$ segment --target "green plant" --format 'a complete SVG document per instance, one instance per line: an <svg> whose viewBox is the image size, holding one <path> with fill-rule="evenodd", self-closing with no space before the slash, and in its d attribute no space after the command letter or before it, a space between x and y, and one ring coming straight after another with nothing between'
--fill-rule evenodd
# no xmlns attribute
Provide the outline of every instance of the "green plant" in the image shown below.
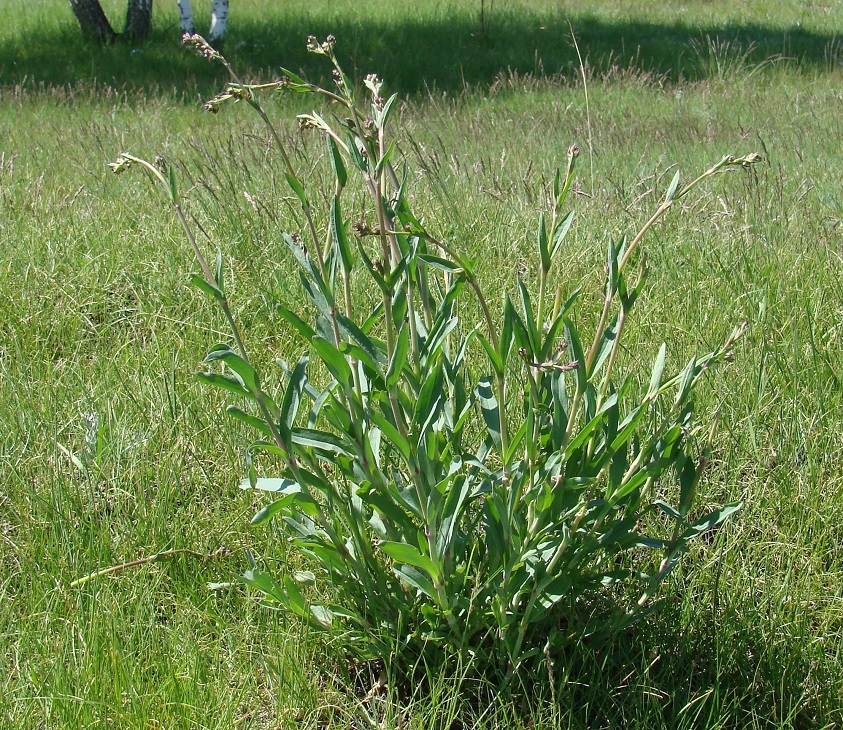
<svg viewBox="0 0 843 730"><path fill-rule="evenodd" d="M692 453L694 390L708 368L729 358L743 327L736 328L720 347L665 376L666 346L662 345L652 367L634 365L619 378L617 354L647 273L641 242L650 227L696 186L725 168L752 165L759 156L726 157L683 187L677 172L656 212L633 238L608 244L604 301L593 335L585 341L571 315L579 293L550 292L552 265L561 257L574 214L563 209L573 181L578 148L569 148L566 169L554 178L548 214L538 216L537 293L519 279L515 297L506 296L496 317L470 260L457 247L434 237L411 208L406 169L400 176L392 165L397 143L386 134L397 96L383 98L378 77L366 77L367 107L335 59L333 39L309 42L309 49L330 59L337 90L311 85L287 70L280 84L244 85L217 52L195 37L189 41L209 57L224 62L234 80L205 107L215 112L226 100L244 101L260 115L278 146L287 182L300 203L306 235L284 234L283 241L297 265L311 315L278 306L279 318L300 336L306 351L293 367L281 362L287 386L271 394L252 364L226 296L221 253L213 269L200 250L181 207L175 175L127 153L112 165L116 173L135 163L144 167L167 193L203 272L192 281L223 309L234 341L211 348L205 362L225 367L196 374L201 381L228 390L253 405L250 411L231 405L228 412L261 434L248 450L249 485L273 493L275 498L254 516L255 525L275 518L292 546L308 557L315 569L277 578L253 563L242 579L276 604L340 639L344 649L363 659L383 658L399 674L456 656L479 674L509 679L587 628L583 620L600 599L609 599L615 626L636 620L653 607L656 590L694 538L723 522L740 505L731 504L699 517L692 512L700 468ZM321 95L343 110L330 122L315 112L301 116L302 124L324 135L335 182L324 225L317 224L313 205L256 93L265 88ZM353 307L352 276L368 276L380 297L373 312ZM365 217L352 224L342 213L349 191L366 202ZM256 460L268 457L277 477L259 478ZM465 326L461 320L477 303L481 324ZM642 394L641 375L650 383Z"/></svg>

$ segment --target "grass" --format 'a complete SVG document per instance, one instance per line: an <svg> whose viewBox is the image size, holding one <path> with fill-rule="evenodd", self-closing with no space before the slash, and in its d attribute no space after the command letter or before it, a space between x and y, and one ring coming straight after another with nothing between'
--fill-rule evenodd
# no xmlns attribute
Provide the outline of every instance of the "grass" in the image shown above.
<svg viewBox="0 0 843 730"><path fill-rule="evenodd" d="M494 3L484 34L476 3L419 3L405 14L382 3L282 5L264 22L256 1L236 6L229 43L233 60L257 77L279 64L311 71L302 36L334 32L360 72L376 70L410 99L400 108L401 124L415 143L400 150L420 171L414 193L432 226L482 260L481 277L505 291L525 262L546 186L571 141L583 146L576 220L562 277L567 288L583 285L595 303L606 237L630 231L648 216L678 163L686 174L703 169L725 152L764 151L767 162L753 174L724 177L657 229L648 247L653 275L626 358L651 360L664 338L674 363L717 342L740 319L750 324L734 365L711 375L699 412L718 412L719 433L702 498L712 504L742 497L747 505L727 529L689 556L664 610L640 630L608 640L588 639L554 664L553 681L513 700L471 687L489 702L464 709L475 727L799 728L843 725L843 440L843 331L843 202L841 8L835 4L685 2L670 7L642 1L622 4ZM111 177L104 164L122 150L175 161L195 184L191 208L232 261L232 296L250 340L270 359L296 355L292 339L273 319L274 302L293 296L278 233L299 224L259 126L240 109L204 116L194 101L220 84L219 72L185 55L169 40L177 24L171 7L158 8L156 37L144 48L89 49L79 44L65 3L11 1L0 43L0 476L0 723L9 728L188 728L363 727L365 714L341 660L331 675L313 668L329 651L288 618L259 607L236 585L209 590L207 583L229 583L244 568L247 549L281 572L285 553L270 531L247 527L258 501L238 489L247 434L224 416L225 399L190 380L209 344L226 337L221 319L186 282L193 263L162 202L139 179ZM432 694L416 693L403 726L447 728L461 701L458 680L432 677ZM273 102L300 169L318 178L320 150L295 130L296 99ZM117 573L73 590L68 583L90 571L173 548L191 548L209 559L183 556ZM589 114L570 41L569 17L588 63ZM394 702L385 708L387 726L399 726ZM223 545L231 555L210 557Z"/></svg>

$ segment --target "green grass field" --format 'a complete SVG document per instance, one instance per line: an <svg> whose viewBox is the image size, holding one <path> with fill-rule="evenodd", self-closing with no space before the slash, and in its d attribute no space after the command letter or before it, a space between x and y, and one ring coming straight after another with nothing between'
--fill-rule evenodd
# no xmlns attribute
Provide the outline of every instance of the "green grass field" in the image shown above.
<svg viewBox="0 0 843 730"><path fill-rule="evenodd" d="M432 687L384 711L384 728L830 728L843 726L843 51L843 4L799 2L487 2L482 26L479 2L419 0L410 10L373 0L274 4L234 0L226 54L251 79L273 79L278 64L316 77L325 69L303 51L307 33L337 35L339 55L360 75L376 70L400 95L401 155L415 172L414 209L426 211L427 225L475 257L483 283L506 293L531 254L537 217L554 171L574 141L583 149L574 202L577 216L559 278L567 291L581 285L596 318L606 239L633 231L649 217L677 167L689 176L728 153L762 152L763 164L718 178L655 230L647 245L652 274L624 359L650 363L664 340L673 366L720 342L738 321L750 324L731 365L709 375L698 408L707 429L716 414L718 429L699 507L742 498L745 506L719 534L695 547L669 585L665 609L625 635L584 641L556 660L552 679L528 693L463 708L462 724L451 724L468 689L450 677L431 677ZM84 47L66 1L6 0L0 47L0 728L371 728L343 662L327 660L325 644L287 616L260 607L237 581L249 552L279 573L286 567L282 541L269 529L248 527L261 498L239 490L249 432L225 416L226 399L191 379L209 345L227 338L224 321L187 282L195 264L163 201L140 176L112 177L105 164L123 150L176 164L193 213L230 260L231 297L250 342L263 359L298 358L298 346L274 314L275 304L298 296L279 233L301 224L260 122L236 106L209 116L199 103L225 82L221 71L179 48L175 6L157 2L155 37L141 49ZM294 122L311 101L279 97L269 103L305 180L323 177L323 149ZM130 568L71 589L70 582L88 572L172 549L199 552ZM103 3L118 18L120 1ZM572 29L585 63L579 66Z"/></svg>

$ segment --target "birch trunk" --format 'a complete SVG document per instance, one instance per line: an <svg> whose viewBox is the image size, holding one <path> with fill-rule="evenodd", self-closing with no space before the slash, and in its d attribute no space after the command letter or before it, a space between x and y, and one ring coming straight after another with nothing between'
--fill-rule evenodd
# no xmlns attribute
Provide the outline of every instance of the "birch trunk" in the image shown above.
<svg viewBox="0 0 843 730"><path fill-rule="evenodd" d="M212 7L211 22L209 32L208 41L213 44L220 44L225 38L227 28L229 4L228 0L213 0Z"/></svg>
<svg viewBox="0 0 843 730"><path fill-rule="evenodd" d="M153 0L129 0L127 8L126 22L123 34L125 38L131 41L142 41L148 39L151 31L152 23L152 8Z"/></svg>
<svg viewBox="0 0 843 730"><path fill-rule="evenodd" d="M178 5L180 20L180 26L183 34L195 34L195 25L193 19L192 9L190 0L178 0Z"/></svg>
<svg viewBox="0 0 843 730"><path fill-rule="evenodd" d="M70 0L71 8L79 23L83 36L87 39L101 44L110 43L116 39L117 35L111 26L98 0Z"/></svg>

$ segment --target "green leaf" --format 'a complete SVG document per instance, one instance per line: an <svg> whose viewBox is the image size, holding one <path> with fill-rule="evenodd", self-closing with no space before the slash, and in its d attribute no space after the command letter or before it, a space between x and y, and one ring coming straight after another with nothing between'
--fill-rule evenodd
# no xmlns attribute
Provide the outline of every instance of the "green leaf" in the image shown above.
<svg viewBox="0 0 843 730"><path fill-rule="evenodd" d="M387 359L385 353L385 345L369 336L350 319L341 312L336 312L335 316L341 333L355 343L363 352L363 361L375 372L382 377L387 366Z"/></svg>
<svg viewBox="0 0 843 730"><path fill-rule="evenodd" d="M249 569L239 578L242 582L271 598L283 606L288 607L288 602L287 597L282 587L270 574L254 569Z"/></svg>
<svg viewBox="0 0 843 730"><path fill-rule="evenodd" d="M382 109L379 114L379 119L378 126L381 128L385 127L392 112L393 107L398 96L398 94L394 92L384 104Z"/></svg>
<svg viewBox="0 0 843 730"><path fill-rule="evenodd" d="M551 263L551 252L548 245L548 239L544 213L542 210L539 217L538 230L537 237L542 269L546 274L549 271Z"/></svg>
<svg viewBox="0 0 843 730"><path fill-rule="evenodd" d="M342 217L340 207L339 197L335 195L332 200L330 214L330 227L332 236L339 252L343 268L347 275L352 271L353 261L344 223Z"/></svg>
<svg viewBox="0 0 843 730"><path fill-rule="evenodd" d="M368 172L368 167L366 159L361 152L361 146L364 150L365 148L359 137L349 133L347 136L347 144L353 163L363 172Z"/></svg>
<svg viewBox="0 0 843 730"><path fill-rule="evenodd" d="M434 268L457 275L464 273L464 268L448 259L430 254L418 253L417 257Z"/></svg>
<svg viewBox="0 0 843 730"><path fill-rule="evenodd" d="M673 200L679 184L680 178L680 172L677 170L673 177L671 182L668 188L665 198L665 203L671 203Z"/></svg>
<svg viewBox="0 0 843 730"><path fill-rule="evenodd" d="M424 381L415 404L412 422L416 433L419 435L419 439L423 438L425 430L434 420L442 406L443 394L443 375L441 361L427 376Z"/></svg>
<svg viewBox="0 0 843 730"><path fill-rule="evenodd" d="M501 437L501 423L499 405L493 391L492 380L487 377L483 377L479 380L476 392L485 424L495 446L500 454L502 442Z"/></svg>
<svg viewBox="0 0 843 730"><path fill-rule="evenodd" d="M536 358L539 354L540 349L539 331L540 323L537 323L534 316L529 293L523 281L519 277L518 286L522 305L523 323L526 328L529 341L528 353L531 358Z"/></svg>
<svg viewBox="0 0 843 730"><path fill-rule="evenodd" d="M652 400L657 396L661 385L661 379L664 371L666 352L666 343L662 343L653 368L647 393L645 397L646 400Z"/></svg>
<svg viewBox="0 0 843 730"><path fill-rule="evenodd" d="M578 363L578 367L574 370L578 392L584 392L588 381L588 375L586 371L586 364L582 346L576 329L572 322L566 317L564 323L569 352L574 361ZM571 414L573 417L577 414Z"/></svg>
<svg viewBox="0 0 843 730"><path fill-rule="evenodd" d="M353 445L336 435L312 429L297 428L292 430L292 440L296 445L313 448L338 455L342 455L351 457L355 456L356 451Z"/></svg>
<svg viewBox="0 0 843 730"><path fill-rule="evenodd" d="M326 137L331 163L339 188L342 189L345 187L347 180L347 171L338 146L332 136L326 134Z"/></svg>
<svg viewBox="0 0 843 730"><path fill-rule="evenodd" d="M551 388L553 400L553 417L551 425L551 437L554 451L561 447L568 424L568 415L569 403L566 388L566 381L565 372L557 371L551 375Z"/></svg>
<svg viewBox="0 0 843 730"><path fill-rule="evenodd" d="M682 372L679 385L673 407L677 407L685 401L690 391L691 386L696 373L697 362L695 357L692 357Z"/></svg>
<svg viewBox="0 0 843 730"><path fill-rule="evenodd" d="M293 480L285 478L270 478L262 477L255 479L254 485L249 478L241 480L240 487L242 490L253 489L270 492L293 493L301 492L301 488L299 484Z"/></svg>
<svg viewBox="0 0 843 730"><path fill-rule="evenodd" d="M299 200L303 209L308 209L308 204L304 188L300 181L293 175L285 172L285 178L291 188Z"/></svg>
<svg viewBox="0 0 843 730"><path fill-rule="evenodd" d="M505 369L515 340L514 321L517 315L512 304L511 298L507 296L504 303L504 315L499 344L500 350L499 354L502 366Z"/></svg>
<svg viewBox="0 0 843 730"><path fill-rule="evenodd" d="M430 579L423 573L415 567L408 565L404 565L394 568L393 572L404 582L419 590L430 598L435 600L437 596L434 586Z"/></svg>
<svg viewBox="0 0 843 730"><path fill-rule="evenodd" d="M560 219L553 234L553 240L551 252L551 259L555 258L571 227L574 217L574 211L571 211Z"/></svg>
<svg viewBox="0 0 843 730"><path fill-rule="evenodd" d="M689 457L684 464L680 473L680 489L679 512L684 519L689 512L693 503L694 495L699 476L694 459Z"/></svg>
<svg viewBox="0 0 843 730"><path fill-rule="evenodd" d="M404 323L399 331L395 348L386 373L386 387L390 388L399 382L402 372L404 368L409 350L409 341L410 333L408 324Z"/></svg>
<svg viewBox="0 0 843 730"><path fill-rule="evenodd" d="M369 414L370 419L376 424L389 443L399 451L405 462L409 464L412 452L410 443L403 437L395 426L381 414L373 409Z"/></svg>
<svg viewBox="0 0 843 730"><path fill-rule="evenodd" d="M574 438L570 442L566 448L566 455L570 456L592 435L595 430L605 419L605 415L612 409L617 409L617 394L613 393L604 401L600 409L590 421L584 425Z"/></svg>
<svg viewBox="0 0 843 730"><path fill-rule="evenodd" d="M253 398L252 393L236 378L218 373L206 372L197 372L193 374L195 379L203 383L224 389L244 397Z"/></svg>
<svg viewBox="0 0 843 730"><path fill-rule="evenodd" d="M713 511L704 517L699 519L693 523L687 531L682 535L682 539L685 540L698 536L708 530L721 524L732 514L742 508L743 504L741 501L737 503L731 503Z"/></svg>
<svg viewBox="0 0 843 730"><path fill-rule="evenodd" d="M174 167L170 164L168 171L169 192L170 192L172 203L178 203L178 199L177 184L176 180Z"/></svg>
<svg viewBox="0 0 843 730"><path fill-rule="evenodd" d="M269 520L282 511L296 500L296 494L292 493L288 493L260 509L250 520L250 525L259 525Z"/></svg>
<svg viewBox="0 0 843 730"><path fill-rule="evenodd" d="M380 549L387 555L397 562L407 564L425 571L436 581L439 572L431 559L423 554L413 545L407 543L382 541L379 544Z"/></svg>
<svg viewBox="0 0 843 730"><path fill-rule="evenodd" d="M483 347L496 374L500 376L504 374L504 365L498 352L494 348L487 338L478 332L476 336Z"/></svg>
<svg viewBox="0 0 843 730"><path fill-rule="evenodd" d="M613 348L619 332L620 324L620 316L616 314L605 330L601 338L594 363L591 370L592 374L599 372L602 366L609 356Z"/></svg>
<svg viewBox="0 0 843 730"><path fill-rule="evenodd" d="M617 452L629 439L633 434L637 425L640 420L648 411L645 403L632 410L619 425L617 434L611 443L610 452Z"/></svg>
<svg viewBox="0 0 843 730"><path fill-rule="evenodd" d="M221 289L207 281L203 276L197 274L193 274L190 279L191 284L215 300L219 302L223 301L225 297Z"/></svg>
<svg viewBox="0 0 843 730"><path fill-rule="evenodd" d="M312 338L312 344L320 358L331 373L340 385L349 390L352 385L352 372L350 366L341 352L331 343L327 340L317 335Z"/></svg>
<svg viewBox="0 0 843 730"><path fill-rule="evenodd" d="M220 344L213 347L209 352L205 358L204 362L221 361L240 379L243 384L251 393L256 395L260 393L260 389L257 374L253 367L245 360L234 352L228 345Z"/></svg>
<svg viewBox="0 0 843 730"><path fill-rule="evenodd" d="M293 428L298 412L301 400L301 396L307 381L307 368L309 360L308 356L305 355L301 357L296 366L290 374L289 378L289 382L285 390L280 413L280 420L288 432Z"/></svg>
<svg viewBox="0 0 843 730"><path fill-rule="evenodd" d="M375 169L375 174L379 173L388 162L395 148L396 144L396 140L394 138L387 149L377 162Z"/></svg>
<svg viewBox="0 0 843 730"><path fill-rule="evenodd" d="M214 277L217 288L222 292L224 292L224 275L223 256L221 248L217 247L216 252L215 268Z"/></svg>
<svg viewBox="0 0 843 730"><path fill-rule="evenodd" d="M236 407L231 405L226 408L226 412L232 417L254 428L269 438L273 437L272 431L266 422L262 419L247 413Z"/></svg>
<svg viewBox="0 0 843 730"><path fill-rule="evenodd" d="M302 90L310 91L310 85L301 78L292 72L288 70L283 67L278 67L283 76L287 77L295 86L306 87ZM300 89L294 89L298 91Z"/></svg>
<svg viewBox="0 0 843 730"><path fill-rule="evenodd" d="M280 316L298 332L309 343L316 334L315 330L305 322L294 312L281 303L276 305L276 310Z"/></svg>

